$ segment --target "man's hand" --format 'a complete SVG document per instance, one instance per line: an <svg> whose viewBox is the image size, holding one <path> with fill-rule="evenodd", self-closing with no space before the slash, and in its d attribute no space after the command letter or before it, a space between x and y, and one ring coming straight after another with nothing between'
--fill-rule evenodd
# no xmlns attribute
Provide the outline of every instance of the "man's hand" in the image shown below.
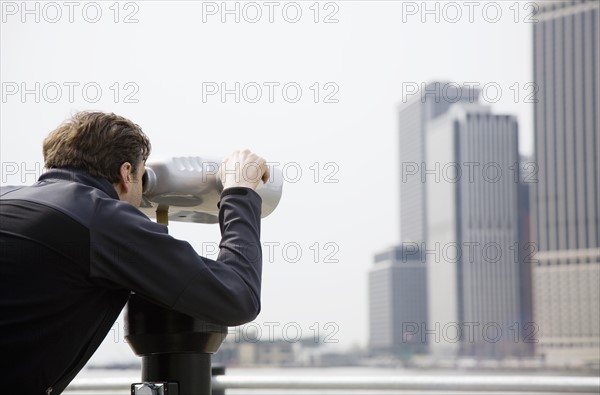
<svg viewBox="0 0 600 395"><path fill-rule="evenodd" d="M261 182L266 182L269 178L269 170L265 160L261 157L253 153L250 150L246 149L241 151L237 150L224 159L219 170L219 173L224 190L228 188L237 187L246 187L255 190Z"/></svg>

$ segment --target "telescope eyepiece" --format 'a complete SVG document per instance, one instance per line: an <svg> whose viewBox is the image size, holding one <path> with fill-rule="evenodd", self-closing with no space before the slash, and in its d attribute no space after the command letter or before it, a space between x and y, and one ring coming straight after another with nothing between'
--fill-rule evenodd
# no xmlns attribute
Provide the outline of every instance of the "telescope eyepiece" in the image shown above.
<svg viewBox="0 0 600 395"><path fill-rule="evenodd" d="M142 178L142 186L143 194L153 193L152 192L156 186L157 180L156 173L150 167L146 167L145 173L144 174Z"/></svg>

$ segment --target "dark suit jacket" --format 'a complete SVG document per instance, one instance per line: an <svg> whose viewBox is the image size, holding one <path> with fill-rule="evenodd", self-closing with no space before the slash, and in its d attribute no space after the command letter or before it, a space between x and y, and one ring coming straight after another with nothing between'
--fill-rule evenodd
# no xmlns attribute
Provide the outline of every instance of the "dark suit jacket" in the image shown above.
<svg viewBox="0 0 600 395"><path fill-rule="evenodd" d="M110 182L79 170L53 169L42 175L35 185L23 187L3 187L0 191L0 374L4 392L12 394L60 394L86 363L110 330L132 291L158 304L214 323L233 326L253 320L259 314L262 259L260 240L260 219L261 197L249 188L232 188L225 191L220 200L219 222L222 236L217 262L199 256L188 242L175 239L167 233L167 227L152 221L132 205L119 200L116 191Z"/></svg>

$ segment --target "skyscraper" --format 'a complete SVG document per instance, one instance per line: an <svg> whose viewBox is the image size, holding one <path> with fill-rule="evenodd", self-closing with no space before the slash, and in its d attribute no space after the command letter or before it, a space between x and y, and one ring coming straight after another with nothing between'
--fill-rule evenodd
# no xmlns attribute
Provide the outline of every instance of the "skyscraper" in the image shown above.
<svg viewBox="0 0 600 395"><path fill-rule="evenodd" d="M478 100L480 90L464 88L453 83L433 82L422 86L416 90L409 100L401 104L399 111L400 158L401 164L400 215L402 244L375 255L375 264L369 274L370 349L376 354L387 353L397 355L424 352L427 348L427 340L421 331L427 323L427 281L426 266L420 250L426 239L425 185L413 173L419 169L425 160L424 144L426 127L429 122L444 113L456 102L472 103Z"/></svg>
<svg viewBox="0 0 600 395"><path fill-rule="evenodd" d="M436 340L429 343L432 354L450 356L463 355L498 358L524 354L521 333L525 329L521 323L519 249L519 165L517 120L512 116L492 114L486 106L457 104L427 125L425 143L426 166L419 173L427 188L426 208L427 212L427 243L423 251L427 261L429 314L428 329L436 335Z"/></svg>
<svg viewBox="0 0 600 395"><path fill-rule="evenodd" d="M599 111L599 25L600 3L596 1L553 1L540 3L533 31L534 79L537 89L534 111L534 151L538 182L532 189L532 235L537 247L532 275L533 287L534 321L539 328L537 353L551 359L600 359L600 231L599 227L600 195L599 146L600 142Z"/></svg>
<svg viewBox="0 0 600 395"><path fill-rule="evenodd" d="M523 344L522 355L528 357L533 356L536 342L537 328L533 321L532 280L532 262L533 258L532 254L535 250L535 244L532 240L531 235L531 212L530 195L532 187L535 187L537 169L534 162L528 157L520 157L519 180L519 231L518 257L520 269L520 292L521 314L520 322L522 323L521 332L521 337Z"/></svg>
<svg viewBox="0 0 600 395"><path fill-rule="evenodd" d="M467 103L477 102L480 93L478 89L460 87L456 83L440 82L433 82L423 85L416 95L412 95L399 107L399 148L401 167L400 200L400 231L402 241L421 243L426 240L426 212L424 206L426 193L424 184L417 178L407 176L418 169L425 160L424 142L426 125L433 119L443 114L454 104L458 102Z"/></svg>
<svg viewBox="0 0 600 395"><path fill-rule="evenodd" d="M421 91L400 108L401 216L401 234L404 245L419 245L421 261L425 261L427 318L419 328L407 327L406 313L399 314L391 307L395 304L393 265L375 265L370 274L371 342L372 347L392 344L394 336L405 341L408 334L411 340L427 344L430 352L438 356L457 356L462 355L499 358L508 356L529 355L535 329L524 320L529 316L529 308L523 309L523 303L530 300L530 273L519 266L526 257L522 250L528 222L518 216L529 212L521 201L528 194L521 181L517 120L512 116L492 114L488 108L479 104L479 90L453 83L435 82L421 85ZM377 256L376 261L385 261L385 253ZM399 316L404 328L394 324ZM413 272L412 282L419 279Z"/></svg>
<svg viewBox="0 0 600 395"><path fill-rule="evenodd" d="M423 353L427 351L426 341L423 341L419 328L427 321L427 289L425 263L415 242L391 248L380 253L375 256L375 263L369 273L369 289L370 335L369 346L373 354L387 354L397 356L406 356L416 353Z"/></svg>

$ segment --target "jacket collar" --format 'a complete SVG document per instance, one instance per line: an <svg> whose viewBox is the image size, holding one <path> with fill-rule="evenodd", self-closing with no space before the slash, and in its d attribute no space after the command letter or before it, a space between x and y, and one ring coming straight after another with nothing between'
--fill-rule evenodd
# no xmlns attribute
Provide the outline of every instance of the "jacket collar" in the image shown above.
<svg viewBox="0 0 600 395"><path fill-rule="evenodd" d="M89 186L96 188L104 192L113 199L119 200L119 197L114 187L107 179L93 176L84 170L67 168L51 168L39 177L38 181L55 180L62 180L80 183Z"/></svg>

